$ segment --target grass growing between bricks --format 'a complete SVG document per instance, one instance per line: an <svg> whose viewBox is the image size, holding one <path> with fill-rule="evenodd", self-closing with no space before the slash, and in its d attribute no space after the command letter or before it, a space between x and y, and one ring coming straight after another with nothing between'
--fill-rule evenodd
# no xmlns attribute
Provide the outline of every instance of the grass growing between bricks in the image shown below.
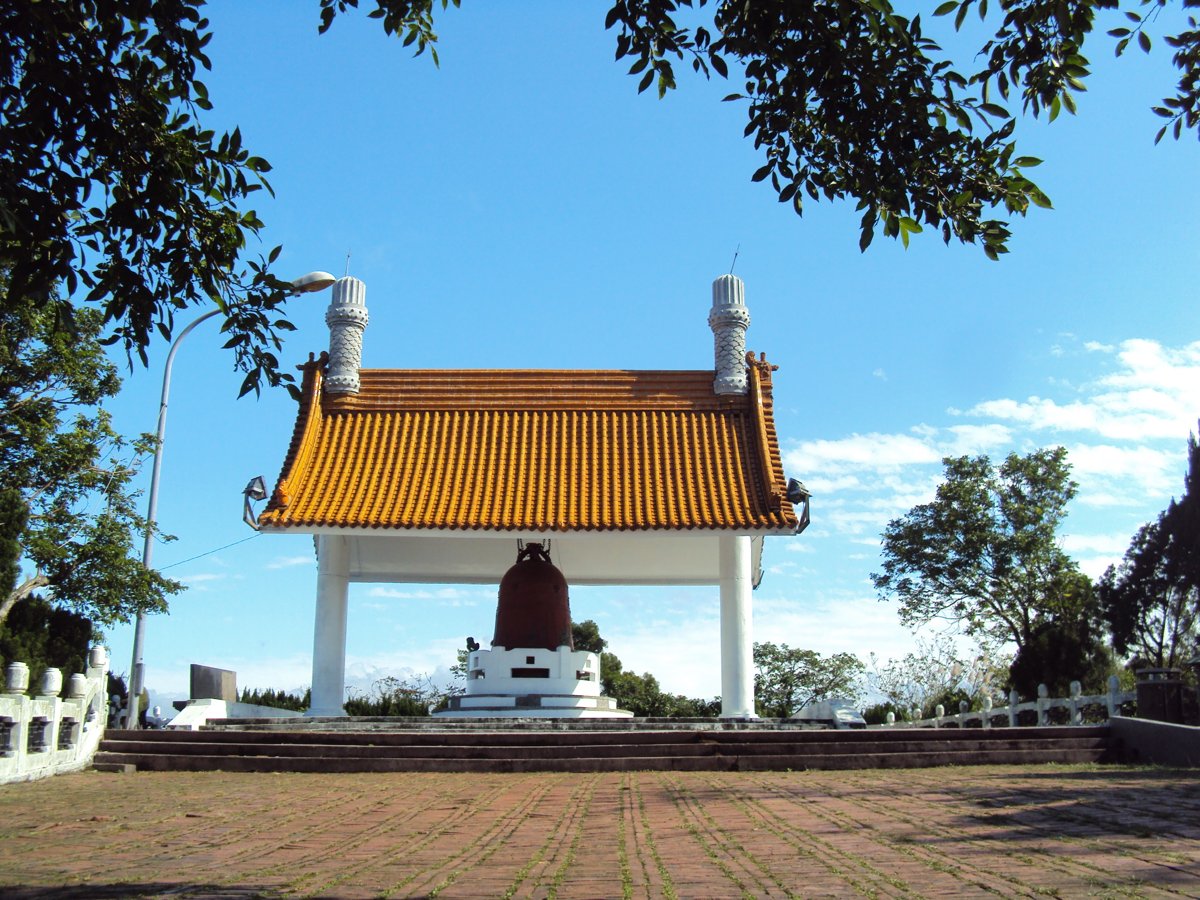
<svg viewBox="0 0 1200 900"><path fill-rule="evenodd" d="M0 894L9 900L139 897L207 898L493 897L687 897L1019 896L1200 897L1200 771L1095 766L984 767L838 772L689 773L268 775L241 773L84 773L0 789Z"/></svg>

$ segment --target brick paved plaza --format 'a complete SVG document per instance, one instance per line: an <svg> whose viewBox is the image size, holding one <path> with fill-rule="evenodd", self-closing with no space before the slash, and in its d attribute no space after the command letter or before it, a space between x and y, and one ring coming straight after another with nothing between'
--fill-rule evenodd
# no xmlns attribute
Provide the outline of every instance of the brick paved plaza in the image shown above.
<svg viewBox="0 0 1200 900"><path fill-rule="evenodd" d="M0 788L0 895L7 898L506 897L1015 896L1200 897L1200 772L1111 767L1032 766L838 772L467 775L457 774L334 775L193 773L82 774Z"/></svg>

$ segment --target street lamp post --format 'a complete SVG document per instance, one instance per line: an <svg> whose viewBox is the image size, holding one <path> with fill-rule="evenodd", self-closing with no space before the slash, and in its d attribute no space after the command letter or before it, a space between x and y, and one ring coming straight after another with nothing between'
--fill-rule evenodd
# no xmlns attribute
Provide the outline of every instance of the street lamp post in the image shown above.
<svg viewBox="0 0 1200 900"><path fill-rule="evenodd" d="M201 323L223 312L219 307L202 314L183 329L172 343L165 362L157 423L156 440L149 493L147 519L143 551L143 566L151 569L154 545L158 492L163 453L166 422L173 362L181 342ZM139 729L138 701L144 686L144 665L143 658L146 616L140 609L136 616L126 712L126 728ZM293 294L320 291L330 286L335 280L334 276L317 270L292 281Z"/></svg>

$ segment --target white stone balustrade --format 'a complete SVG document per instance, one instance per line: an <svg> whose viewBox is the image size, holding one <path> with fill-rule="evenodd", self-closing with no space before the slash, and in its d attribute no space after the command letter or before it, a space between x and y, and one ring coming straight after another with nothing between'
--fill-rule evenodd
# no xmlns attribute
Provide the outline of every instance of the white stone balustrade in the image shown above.
<svg viewBox="0 0 1200 900"><path fill-rule="evenodd" d="M1108 679L1108 691L1104 694L1082 695L1080 682L1072 681L1070 687L1070 696L1065 698L1049 698L1046 685L1039 685L1037 699L1022 703L1016 691L1010 692L1008 706L995 708L990 697L983 698L983 711L968 711L966 701L961 701L958 713L947 717L944 707L939 704L935 709L935 717L927 719L917 718L919 711L913 708L908 721L897 723L891 713L886 725L873 727L893 727L898 724L904 727L927 727L940 728L952 723L960 727L992 727L994 718L1006 718L1009 727L1017 727L1019 712L1030 711L1036 712L1036 724L1042 726L1049 725L1049 710L1059 708L1068 710L1068 725L1083 725L1082 709L1087 705L1105 706L1108 718L1119 718L1122 704L1136 699L1136 691L1119 691L1119 679L1114 675Z"/></svg>
<svg viewBox="0 0 1200 900"><path fill-rule="evenodd" d="M70 675L64 697L62 672L53 668L45 670L36 695L29 695L29 668L24 662L11 662L5 670L5 689L0 695L0 783L32 780L79 770L90 766L107 722L108 709L106 687L109 661L105 647L94 647L89 651L87 673Z"/></svg>

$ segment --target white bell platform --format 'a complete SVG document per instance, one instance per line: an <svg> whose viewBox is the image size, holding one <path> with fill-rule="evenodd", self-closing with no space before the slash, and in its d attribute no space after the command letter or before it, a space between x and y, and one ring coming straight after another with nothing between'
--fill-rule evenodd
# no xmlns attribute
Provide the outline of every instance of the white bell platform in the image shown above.
<svg viewBox="0 0 1200 900"><path fill-rule="evenodd" d="M466 694L450 699L450 708L433 714L442 717L503 717L630 718L633 713L617 708L615 700L600 695L600 659L597 654L584 651L574 651L565 644L553 651L545 648L477 649L469 652Z"/></svg>

